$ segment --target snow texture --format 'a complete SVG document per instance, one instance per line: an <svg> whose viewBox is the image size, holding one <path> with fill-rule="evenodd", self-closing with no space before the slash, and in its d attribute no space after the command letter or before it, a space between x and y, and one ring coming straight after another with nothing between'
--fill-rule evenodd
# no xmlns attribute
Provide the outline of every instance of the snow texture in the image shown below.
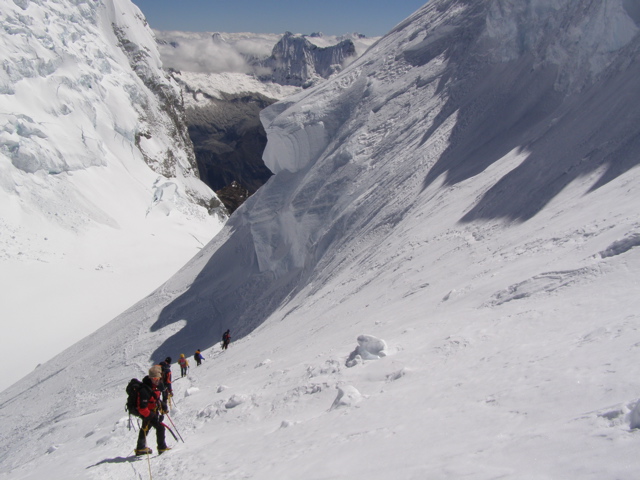
<svg viewBox="0 0 640 480"><path fill-rule="evenodd" d="M333 79L269 107L262 116L270 140L265 159L275 175L232 216L219 234L164 285L128 310L0 394L0 479L81 478L152 478L358 479L636 479L639 467L637 354L640 346L639 249L635 247L640 228L640 118L638 3L630 1L552 0L431 0ZM125 383L168 355L190 354L202 347L208 360L173 383L176 401L171 416L186 442L163 456L139 463L131 458L136 436L123 412ZM387 355L346 368L345 364L362 332L385 342ZM219 350L220 336L229 327L233 340L228 350Z"/></svg>

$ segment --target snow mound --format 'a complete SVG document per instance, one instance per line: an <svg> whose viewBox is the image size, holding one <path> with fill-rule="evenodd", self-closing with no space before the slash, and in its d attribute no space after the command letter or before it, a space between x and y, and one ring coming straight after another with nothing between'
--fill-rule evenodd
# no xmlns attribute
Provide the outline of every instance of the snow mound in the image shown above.
<svg viewBox="0 0 640 480"><path fill-rule="evenodd" d="M346 385L338 388L338 394L331 407L331 410L344 407L350 407L354 406L362 401L364 397L356 388L350 385Z"/></svg>
<svg viewBox="0 0 640 480"><path fill-rule="evenodd" d="M229 398L230 399L226 402L225 407L225 408L230 409L234 408L240 405L245 403L251 399L248 395L240 394L236 394Z"/></svg>
<svg viewBox="0 0 640 480"><path fill-rule="evenodd" d="M619 255L620 255L630 250L635 247L640 246L640 233L635 233L621 240L616 241L607 248L599 253L599 255L602 259Z"/></svg>
<svg viewBox="0 0 640 480"><path fill-rule="evenodd" d="M199 388L195 387L189 387L185 392L185 397L193 396L193 395L197 394L200 390Z"/></svg>
<svg viewBox="0 0 640 480"><path fill-rule="evenodd" d="M287 420L283 420L280 425L280 429L285 429L295 425L300 422L295 422Z"/></svg>
<svg viewBox="0 0 640 480"><path fill-rule="evenodd" d="M358 345L355 350L351 353L346 362L346 367L351 367L368 360L376 360L386 356L387 354L387 346L385 341L370 335L361 335L357 337Z"/></svg>
<svg viewBox="0 0 640 480"><path fill-rule="evenodd" d="M637 401L634 407L631 411L629 415L629 419L630 427L631 429L635 429L640 428L640 400L638 401Z"/></svg>

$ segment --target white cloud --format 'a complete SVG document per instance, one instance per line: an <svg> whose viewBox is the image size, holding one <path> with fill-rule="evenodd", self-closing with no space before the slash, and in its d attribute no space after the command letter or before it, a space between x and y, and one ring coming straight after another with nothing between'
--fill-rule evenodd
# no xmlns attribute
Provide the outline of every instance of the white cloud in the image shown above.
<svg viewBox="0 0 640 480"><path fill-rule="evenodd" d="M234 47L225 43L215 43L210 39L195 39L190 41L173 44L166 44L159 46L164 67L194 72L205 73L221 73L225 72L248 73L250 68L245 59Z"/></svg>
<svg viewBox="0 0 640 480"><path fill-rule="evenodd" d="M249 55L257 57L266 57L270 56L274 45L276 45L269 40L256 38L246 38L233 43L238 52L244 55Z"/></svg>
<svg viewBox="0 0 640 480"><path fill-rule="evenodd" d="M250 73L254 70L247 60L251 57L265 58L269 56L274 46L281 36L273 34L223 33L171 32L157 31L155 33L160 43L159 48L163 63L166 68L172 68L182 71L202 73Z"/></svg>

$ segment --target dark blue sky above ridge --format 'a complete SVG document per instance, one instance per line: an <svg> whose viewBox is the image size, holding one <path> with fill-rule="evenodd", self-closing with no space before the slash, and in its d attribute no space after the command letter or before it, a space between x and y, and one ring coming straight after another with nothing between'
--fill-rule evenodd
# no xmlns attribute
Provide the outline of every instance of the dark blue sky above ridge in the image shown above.
<svg viewBox="0 0 640 480"><path fill-rule="evenodd" d="M281 0L132 0L143 12L152 28L159 30L171 30L201 32L227 32L282 33L286 31L308 34L315 32L321 32L328 35L339 35L352 32L358 32L370 37L384 35L396 25L425 4L426 0Z"/></svg>

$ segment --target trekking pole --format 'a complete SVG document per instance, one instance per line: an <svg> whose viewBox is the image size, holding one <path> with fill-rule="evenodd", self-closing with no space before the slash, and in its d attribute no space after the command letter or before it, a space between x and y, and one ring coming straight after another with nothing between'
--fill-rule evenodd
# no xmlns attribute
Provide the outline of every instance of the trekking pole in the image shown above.
<svg viewBox="0 0 640 480"><path fill-rule="evenodd" d="M162 424L171 434L176 441L177 442L178 442L178 438L171 429L172 428L168 427L165 423L162 423Z"/></svg>
<svg viewBox="0 0 640 480"><path fill-rule="evenodd" d="M133 424L131 417L131 414L129 414L128 423L128 430L131 431L133 426L134 430L135 429L135 425L134 427Z"/></svg>
<svg viewBox="0 0 640 480"><path fill-rule="evenodd" d="M180 433L174 423L170 416L167 413L166 415L168 419L169 419L181 440L182 440L183 443L185 443Z"/></svg>

